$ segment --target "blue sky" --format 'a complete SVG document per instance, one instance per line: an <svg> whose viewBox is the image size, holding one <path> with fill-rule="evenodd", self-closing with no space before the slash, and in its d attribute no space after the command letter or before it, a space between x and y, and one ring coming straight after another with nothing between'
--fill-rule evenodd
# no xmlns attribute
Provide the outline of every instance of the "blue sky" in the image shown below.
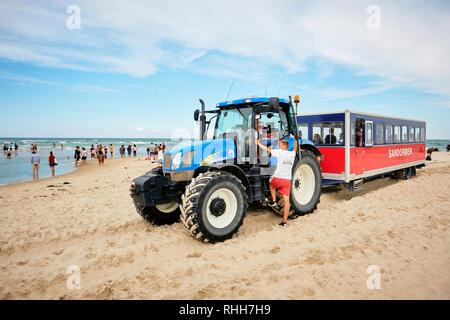
<svg viewBox="0 0 450 320"><path fill-rule="evenodd" d="M445 1L342 1L338 5L331 1L229 1L225 2L205 1L38 1L17 1L1 0L0 5L0 109L2 121L0 136L14 137L170 137L175 130L192 132L193 124L192 115L200 97L211 107L226 99L230 85L234 81L230 99L252 96L286 96L299 94L301 98L300 112L311 112L349 109L381 114L427 120L427 138L450 138L450 40L450 5ZM67 28L68 19L78 18L67 8L75 4L80 10L80 29ZM373 18L380 28L371 25Z"/></svg>

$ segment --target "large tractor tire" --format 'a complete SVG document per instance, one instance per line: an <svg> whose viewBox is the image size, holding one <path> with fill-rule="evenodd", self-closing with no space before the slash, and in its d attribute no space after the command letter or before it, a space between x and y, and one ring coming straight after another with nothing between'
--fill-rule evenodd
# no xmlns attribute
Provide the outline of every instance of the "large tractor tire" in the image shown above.
<svg viewBox="0 0 450 320"><path fill-rule="evenodd" d="M245 188L239 179L233 175L229 173L218 171L210 171L199 175L198 177L192 179L185 192L182 196L181 213L181 219L187 229L192 236L201 241L213 243L231 238L238 230L242 224L247 210L247 196Z"/></svg>
<svg viewBox="0 0 450 320"><path fill-rule="evenodd" d="M153 206L155 207L141 207L135 206L138 212L144 219L152 224L157 225L161 225L172 224L180 220L180 211L178 203L174 202L169 202L169 203Z"/></svg>
<svg viewBox="0 0 450 320"><path fill-rule="evenodd" d="M316 210L319 203L322 189L322 175L320 166L314 154L309 151L301 151L301 160L297 162L294 166L292 175L291 190L290 194L291 212L289 215L290 218L296 218L296 217L311 213ZM284 209L284 199L278 194L278 205L280 209L276 211L279 215L283 215Z"/></svg>
<svg viewBox="0 0 450 320"><path fill-rule="evenodd" d="M136 206L137 211L144 219L152 224L157 225L161 225L172 224L180 220L180 212L178 203L174 202L169 202L169 203L153 206L155 207L144 207ZM163 169L160 166L153 168L147 173L149 174L154 173L161 174Z"/></svg>

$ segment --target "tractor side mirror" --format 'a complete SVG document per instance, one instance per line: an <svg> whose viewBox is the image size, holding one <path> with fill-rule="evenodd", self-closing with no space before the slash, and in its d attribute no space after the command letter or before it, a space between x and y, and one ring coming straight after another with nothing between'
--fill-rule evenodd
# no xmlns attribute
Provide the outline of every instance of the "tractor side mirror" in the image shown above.
<svg viewBox="0 0 450 320"><path fill-rule="evenodd" d="M194 120L196 121L200 120L199 119L200 110L198 109L197 108L194 112Z"/></svg>

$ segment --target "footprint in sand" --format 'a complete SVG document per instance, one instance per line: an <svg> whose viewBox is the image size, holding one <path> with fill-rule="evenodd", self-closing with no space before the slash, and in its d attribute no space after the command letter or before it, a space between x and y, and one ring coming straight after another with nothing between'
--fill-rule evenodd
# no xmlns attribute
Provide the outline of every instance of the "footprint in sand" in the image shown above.
<svg viewBox="0 0 450 320"><path fill-rule="evenodd" d="M270 250L269 251L270 253L275 254L279 253L280 251L280 247L278 246L276 246Z"/></svg>
<svg viewBox="0 0 450 320"><path fill-rule="evenodd" d="M54 255L62 255L60 254L64 253L64 249L58 249L60 250L56 250L51 253Z"/></svg>
<svg viewBox="0 0 450 320"><path fill-rule="evenodd" d="M96 254L92 253L88 253L90 254L87 254L84 256L88 259L92 259L96 257Z"/></svg>

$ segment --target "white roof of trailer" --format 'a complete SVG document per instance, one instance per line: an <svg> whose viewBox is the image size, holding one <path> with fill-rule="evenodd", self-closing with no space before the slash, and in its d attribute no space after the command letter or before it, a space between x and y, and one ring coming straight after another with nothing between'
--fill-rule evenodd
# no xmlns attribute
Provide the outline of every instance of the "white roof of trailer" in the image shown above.
<svg viewBox="0 0 450 320"><path fill-rule="evenodd" d="M346 109L348 110L341 111L343 110L337 111L331 111L323 112L311 113L297 114L297 116L305 116L322 115L329 114L350 113L363 115L375 117L379 117L393 119L411 121L421 122L426 123L426 121L424 120L419 120L407 118L403 118L391 116L376 114L369 113L356 111Z"/></svg>

